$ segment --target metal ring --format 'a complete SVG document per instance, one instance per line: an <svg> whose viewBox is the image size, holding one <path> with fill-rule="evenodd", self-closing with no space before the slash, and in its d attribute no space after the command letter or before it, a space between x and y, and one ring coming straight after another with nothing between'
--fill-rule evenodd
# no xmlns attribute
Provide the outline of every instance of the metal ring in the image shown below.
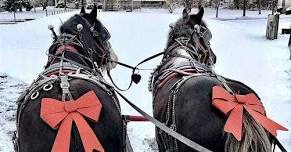
<svg viewBox="0 0 291 152"><path fill-rule="evenodd" d="M32 100L36 99L39 95L39 94L38 90L36 93L35 91L32 95L31 93L31 98Z"/></svg>
<svg viewBox="0 0 291 152"><path fill-rule="evenodd" d="M111 96L112 94L112 92L111 91L106 92L109 93L107 94Z"/></svg>
<svg viewBox="0 0 291 152"><path fill-rule="evenodd" d="M45 91L48 91L52 89L53 87L53 85L51 84L45 84L43 87L44 92Z"/></svg>

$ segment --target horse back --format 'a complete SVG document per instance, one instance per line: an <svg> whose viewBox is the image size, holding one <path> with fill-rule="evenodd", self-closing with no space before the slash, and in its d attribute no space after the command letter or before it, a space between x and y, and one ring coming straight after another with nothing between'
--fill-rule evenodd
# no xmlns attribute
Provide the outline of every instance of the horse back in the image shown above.
<svg viewBox="0 0 291 152"><path fill-rule="evenodd" d="M182 77L174 79L170 81L157 91L154 101L154 116L161 121L165 123L167 122L167 118L170 117L170 122L168 126L174 125L178 132L201 145L213 151L224 151L224 144L226 139L226 135L223 130L224 125L227 117L222 113L212 106L212 86L222 86L222 84L216 77L205 74L207 75L188 76L183 78ZM229 79L226 79L227 83L232 90L241 94L245 94L253 92L249 87L240 82ZM178 151L192 151L194 150L179 142L177 142Z"/></svg>
<svg viewBox="0 0 291 152"><path fill-rule="evenodd" d="M83 79L72 79L70 82L70 88L69 88L74 100L78 99L80 97L86 93L90 91L94 91L96 95L99 99L102 105L100 116L98 122L93 122L88 119L85 119L96 135L104 149L111 152L118 151L122 151L123 143L123 125L119 108L118 101L114 94L108 90L104 90L103 88L96 84ZM54 130L49 126L40 118L40 114L41 104L42 98L51 98L56 99L61 101L62 94L62 90L59 82L55 82L52 89L48 91L39 90L39 95L37 99L33 100L29 99L25 107L22 111L19 120L19 151L23 152L42 151L50 151L54 142L58 130ZM77 128L75 124L73 123L71 134L70 145L70 151L75 152L80 152L84 150L80 136Z"/></svg>

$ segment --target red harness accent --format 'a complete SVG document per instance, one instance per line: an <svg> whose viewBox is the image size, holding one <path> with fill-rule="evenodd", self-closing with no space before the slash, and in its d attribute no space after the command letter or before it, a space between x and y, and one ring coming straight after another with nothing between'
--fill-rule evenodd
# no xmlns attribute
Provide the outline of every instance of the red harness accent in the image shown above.
<svg viewBox="0 0 291 152"><path fill-rule="evenodd" d="M167 82L173 79L181 73L173 73L171 74L164 79L158 84L158 88L160 88L164 86ZM185 74L190 75L196 71L195 69L183 69L185 70L180 70L186 73L184 74L187 75Z"/></svg>
<svg viewBox="0 0 291 152"><path fill-rule="evenodd" d="M102 106L101 102L93 91L89 91L78 99L74 101L75 100L63 102L50 98L43 98L41 104L41 111L40 116L51 128L55 129L59 129L52 148L51 152L69 152L69 150L71 135L72 123L75 122L79 132L84 148L86 152L91 152L94 150L101 152L105 152L100 142L91 128L84 118L84 116L97 123L99 118Z"/></svg>
<svg viewBox="0 0 291 152"><path fill-rule="evenodd" d="M74 46L70 45L63 45L59 47L58 47L55 53L55 55L58 55L65 51L74 52L78 52L78 51Z"/></svg>
<svg viewBox="0 0 291 152"><path fill-rule="evenodd" d="M277 134L277 130L289 131L288 130L288 129L282 126L277 123L266 117L266 115L264 107L262 103L254 93L250 93L246 95L242 95L236 94L237 95L232 95L223 88L219 86L214 86L212 89L212 105L218 109L226 115L229 115L225 125L224 127L224 131L227 132L232 133L237 140L241 142L242 135L243 111L244 109L253 117L255 121L263 127L270 133L274 136L278 135Z"/></svg>

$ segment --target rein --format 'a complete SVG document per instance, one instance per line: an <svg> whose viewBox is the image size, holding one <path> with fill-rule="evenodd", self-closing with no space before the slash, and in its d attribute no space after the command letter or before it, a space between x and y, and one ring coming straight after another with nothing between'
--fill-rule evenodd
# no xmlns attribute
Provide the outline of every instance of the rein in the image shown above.
<svg viewBox="0 0 291 152"><path fill-rule="evenodd" d="M136 70L145 70L147 69L142 69L138 68L138 66L157 57L165 54L164 50L163 52L160 52L145 59L140 62L134 67L131 66L120 62L109 59L107 59L111 62L113 62L125 67L132 69L132 72L131 79L130 83L126 89L122 89L117 86L114 82L110 73L110 70L107 70L107 74L113 85L120 91L126 91L130 89L132 85L133 82L137 84L140 81L141 77L139 74L135 73Z"/></svg>
<svg viewBox="0 0 291 152"><path fill-rule="evenodd" d="M148 114L142 110L134 104L119 92L115 89L114 89L117 94L126 101L129 105L137 111L148 120L154 124L157 127L164 131L170 135L174 138L197 151L202 152L212 152L212 151L200 145L179 133L168 127L164 124L162 123L158 120Z"/></svg>

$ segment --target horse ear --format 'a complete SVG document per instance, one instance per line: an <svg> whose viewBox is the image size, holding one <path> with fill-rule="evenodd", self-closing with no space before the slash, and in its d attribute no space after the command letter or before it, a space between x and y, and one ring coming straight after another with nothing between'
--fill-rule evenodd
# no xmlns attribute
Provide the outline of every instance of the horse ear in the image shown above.
<svg viewBox="0 0 291 152"><path fill-rule="evenodd" d="M97 16L97 6L95 4L91 12L90 13L91 18L95 20Z"/></svg>
<svg viewBox="0 0 291 152"><path fill-rule="evenodd" d="M204 8L200 6L199 11L196 15L198 19L199 18L201 21L204 14Z"/></svg>
<svg viewBox="0 0 291 152"><path fill-rule="evenodd" d="M199 12L196 14L190 16L190 17L193 22L193 24L197 23L195 24L201 24L203 15L204 13L204 9L205 8L201 7L199 8Z"/></svg>
<svg viewBox="0 0 291 152"><path fill-rule="evenodd" d="M183 17L183 19L187 19L188 17L188 12L186 8L185 7L182 13Z"/></svg>
<svg viewBox="0 0 291 152"><path fill-rule="evenodd" d="M80 14L83 13L85 13L85 7L83 5L81 8Z"/></svg>

